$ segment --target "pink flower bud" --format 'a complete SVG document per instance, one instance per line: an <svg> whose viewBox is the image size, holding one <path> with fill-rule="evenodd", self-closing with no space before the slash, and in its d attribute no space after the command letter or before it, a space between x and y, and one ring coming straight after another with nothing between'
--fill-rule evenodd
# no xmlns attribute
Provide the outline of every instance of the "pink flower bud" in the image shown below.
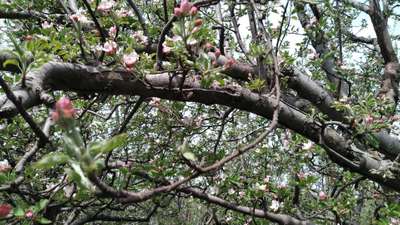
<svg viewBox="0 0 400 225"><path fill-rule="evenodd" d="M196 19L194 23L195 26L201 26L203 24L203 20L201 19Z"/></svg>
<svg viewBox="0 0 400 225"><path fill-rule="evenodd" d="M101 13L105 14L110 12L115 3L114 1L110 0L102 0L98 6L97 10Z"/></svg>
<svg viewBox="0 0 400 225"><path fill-rule="evenodd" d="M320 200L323 201L327 199L329 197L325 194L326 193L322 191L318 193L320 194L318 195Z"/></svg>
<svg viewBox="0 0 400 225"><path fill-rule="evenodd" d="M175 8L174 9L174 15L178 17L182 16L183 12L182 12L181 8L177 8L179 7Z"/></svg>
<svg viewBox="0 0 400 225"><path fill-rule="evenodd" d="M369 125L373 123L374 122L374 118L370 115L369 115L365 117L364 120L367 125Z"/></svg>
<svg viewBox="0 0 400 225"><path fill-rule="evenodd" d="M195 16L197 14L198 10L196 6L194 6L190 9L190 13L188 13L192 16Z"/></svg>
<svg viewBox="0 0 400 225"><path fill-rule="evenodd" d="M28 218L33 218L34 215L32 210L29 210L25 212L25 217Z"/></svg>
<svg viewBox="0 0 400 225"><path fill-rule="evenodd" d="M109 35L113 38L115 38L117 33L117 27L116 26L112 26L109 31Z"/></svg>
<svg viewBox="0 0 400 225"><path fill-rule="evenodd" d="M2 173L10 171L12 169L10 164L9 163L7 159L6 159L2 161L0 161L0 173Z"/></svg>
<svg viewBox="0 0 400 225"><path fill-rule="evenodd" d="M188 14L190 11L193 5L191 3L190 4L188 0L182 0L181 4L180 5L181 11L182 9L183 14Z"/></svg>
<svg viewBox="0 0 400 225"><path fill-rule="evenodd" d="M66 97L61 97L57 102L55 107L55 111L52 113L52 117L54 121L58 121L61 118L65 118L69 119L74 117L75 113L75 110L73 106L71 101Z"/></svg>

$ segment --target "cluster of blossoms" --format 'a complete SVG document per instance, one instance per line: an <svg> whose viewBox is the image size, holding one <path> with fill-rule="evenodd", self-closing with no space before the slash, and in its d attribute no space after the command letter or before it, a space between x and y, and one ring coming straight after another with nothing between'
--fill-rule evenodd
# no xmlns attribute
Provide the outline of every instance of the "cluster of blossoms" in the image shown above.
<svg viewBox="0 0 400 225"><path fill-rule="evenodd" d="M194 16L197 14L198 10L196 6L195 6L187 0L182 0L182 1L179 7L174 8L174 15L178 17L183 17L189 15Z"/></svg>
<svg viewBox="0 0 400 225"><path fill-rule="evenodd" d="M56 103L55 107L55 111L53 111L51 115L52 119L56 122L60 120L61 119L72 119L75 115L76 111L72 104L72 102L66 97L61 97Z"/></svg>

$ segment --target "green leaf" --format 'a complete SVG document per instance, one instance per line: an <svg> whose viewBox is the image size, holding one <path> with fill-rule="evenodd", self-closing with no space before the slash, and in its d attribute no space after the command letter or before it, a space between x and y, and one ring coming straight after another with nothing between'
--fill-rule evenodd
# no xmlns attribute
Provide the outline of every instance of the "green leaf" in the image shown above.
<svg viewBox="0 0 400 225"><path fill-rule="evenodd" d="M34 164L34 168L35 167L39 169L45 169L47 170L52 168L61 164L65 164L70 158L69 156L61 152L53 152L46 155L40 160Z"/></svg>
<svg viewBox="0 0 400 225"><path fill-rule="evenodd" d="M184 152L183 155L184 158L191 161L197 161L197 157L191 152Z"/></svg>
<svg viewBox="0 0 400 225"><path fill-rule="evenodd" d="M19 66L19 61L16 59L8 59L4 62L3 63L3 67L6 67L8 65L12 65Z"/></svg>
<svg viewBox="0 0 400 225"><path fill-rule="evenodd" d="M40 217L36 219L37 222L41 224L50 224L53 222L43 217Z"/></svg>
<svg viewBox="0 0 400 225"><path fill-rule="evenodd" d="M94 187L90 181L85 175L82 169L78 163L76 162L72 162L71 165L72 168L75 173L75 181L78 181L78 185L79 184L84 187L90 190L94 191Z"/></svg>
<svg viewBox="0 0 400 225"><path fill-rule="evenodd" d="M97 156L95 155L107 153L111 151L116 148L121 147L127 143L127 134L124 133L122 134L115 136L108 140L106 140L102 142L93 144L94 145L90 146L89 150L92 156Z"/></svg>
<svg viewBox="0 0 400 225"><path fill-rule="evenodd" d="M17 206L18 207L14 208L13 212L14 216L19 217L23 217L25 215L24 211L21 207Z"/></svg>
<svg viewBox="0 0 400 225"><path fill-rule="evenodd" d="M38 210L41 211L42 210L48 205L49 201L48 199L43 199L42 200L41 199L39 203L38 207L39 205Z"/></svg>

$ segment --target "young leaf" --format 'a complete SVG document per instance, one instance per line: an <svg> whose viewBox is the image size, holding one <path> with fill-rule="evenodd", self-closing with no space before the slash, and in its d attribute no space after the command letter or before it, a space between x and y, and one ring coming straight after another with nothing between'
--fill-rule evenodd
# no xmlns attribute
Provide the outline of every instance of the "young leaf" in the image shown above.
<svg viewBox="0 0 400 225"><path fill-rule="evenodd" d="M34 168L35 167L39 169L50 169L57 165L64 164L71 158L65 154L61 152L53 152L51 153L46 155L40 160L34 164Z"/></svg>
<svg viewBox="0 0 400 225"><path fill-rule="evenodd" d="M40 217L36 219L37 222L41 224L50 224L53 222L43 217Z"/></svg>
<svg viewBox="0 0 400 225"><path fill-rule="evenodd" d="M197 161L197 157L191 152L184 152L183 155L184 158L191 161Z"/></svg>
<svg viewBox="0 0 400 225"><path fill-rule="evenodd" d="M124 133L116 136L115 136L108 140L103 141L99 143L93 144L95 145L90 146L90 150L89 150L92 156L97 156L95 155L107 153L111 151L116 148L120 147L126 144L127 138L127 134Z"/></svg>

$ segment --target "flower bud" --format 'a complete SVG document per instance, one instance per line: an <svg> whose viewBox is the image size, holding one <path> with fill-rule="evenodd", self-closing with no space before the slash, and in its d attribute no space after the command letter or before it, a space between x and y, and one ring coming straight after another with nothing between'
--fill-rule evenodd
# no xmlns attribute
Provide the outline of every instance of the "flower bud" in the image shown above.
<svg viewBox="0 0 400 225"><path fill-rule="evenodd" d="M190 10L189 14L192 16L195 16L197 14L198 10L196 6L193 6Z"/></svg>
<svg viewBox="0 0 400 225"><path fill-rule="evenodd" d="M201 26L203 23L202 19L196 19L194 23L195 26Z"/></svg>

